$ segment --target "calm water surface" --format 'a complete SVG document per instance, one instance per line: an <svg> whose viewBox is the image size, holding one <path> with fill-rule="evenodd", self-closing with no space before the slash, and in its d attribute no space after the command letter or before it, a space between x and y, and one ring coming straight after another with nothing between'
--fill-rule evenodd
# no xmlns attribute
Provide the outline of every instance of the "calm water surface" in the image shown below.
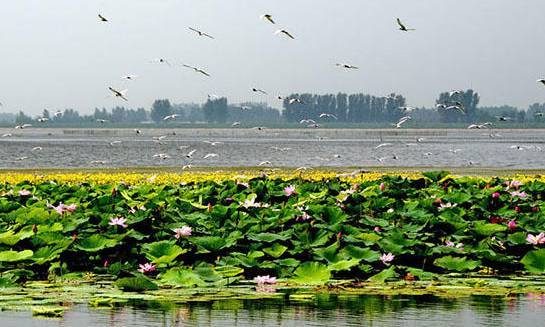
<svg viewBox="0 0 545 327"><path fill-rule="evenodd" d="M491 326L538 326L542 324L545 313L545 301L543 297L528 297L502 298L482 296L460 299L442 299L431 296L403 296L395 297L373 296L343 296L325 295L308 302L292 302L280 300L234 300L205 303L172 305L157 303L130 306L113 309L95 309L82 305L72 307L62 319L49 319L33 318L29 312L0 312L0 326L7 327L46 326L78 326L82 327L107 326L268 326Z"/></svg>
<svg viewBox="0 0 545 327"><path fill-rule="evenodd" d="M140 136L131 129L28 129L22 130L0 129L0 135L9 134L13 135L0 138L0 168L79 167L180 166L186 165L203 166L256 166L266 161L266 165L285 167L348 166L416 166L459 167L472 166L506 168L543 168L545 153L545 130L369 130L303 129L299 130L251 129L143 129ZM153 155L166 154L169 158L160 160ZM197 150L190 159L185 155L192 150ZM204 143L207 141L222 142L215 145ZM206 154L218 154L206 159ZM381 143L387 145L376 149Z"/></svg>

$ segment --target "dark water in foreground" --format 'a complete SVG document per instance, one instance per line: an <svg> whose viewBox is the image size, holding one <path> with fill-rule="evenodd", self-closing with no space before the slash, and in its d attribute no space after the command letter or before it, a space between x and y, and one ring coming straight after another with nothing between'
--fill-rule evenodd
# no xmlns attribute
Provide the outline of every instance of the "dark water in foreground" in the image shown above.
<svg viewBox="0 0 545 327"><path fill-rule="evenodd" d="M320 295L311 301L266 300L227 300L208 303L174 304L149 303L144 306L138 304L112 309L98 309L80 305L72 307L62 319L53 319L33 318L30 312L13 312L9 311L0 313L0 327L49 326L76 326L83 327L106 326L290 326L492 326L542 326L545 313L545 297L529 295L510 298L500 297L477 296L459 299L448 299L429 296L348 296Z"/></svg>

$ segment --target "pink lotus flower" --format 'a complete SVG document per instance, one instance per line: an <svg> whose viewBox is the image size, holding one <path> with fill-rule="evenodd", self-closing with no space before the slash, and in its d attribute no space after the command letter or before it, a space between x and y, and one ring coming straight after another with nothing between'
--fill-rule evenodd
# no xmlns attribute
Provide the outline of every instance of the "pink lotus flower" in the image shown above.
<svg viewBox="0 0 545 327"><path fill-rule="evenodd" d="M374 229L375 232L380 233L382 231L380 227L378 226L377 225Z"/></svg>
<svg viewBox="0 0 545 327"><path fill-rule="evenodd" d="M533 234L528 234L526 240L530 243L534 245L542 244L545 243L545 233L542 232L536 236L532 235Z"/></svg>
<svg viewBox="0 0 545 327"><path fill-rule="evenodd" d="M31 194L31 192L27 190L21 190L18 192L19 196L20 196L24 197L32 195Z"/></svg>
<svg viewBox="0 0 545 327"><path fill-rule="evenodd" d="M122 217L117 217L115 218L111 218L109 224L109 225L114 226L120 226L125 228L129 226L126 223L127 219Z"/></svg>
<svg viewBox="0 0 545 327"><path fill-rule="evenodd" d="M498 199L500 197L500 193L499 192L495 192L492 194L492 198L494 199Z"/></svg>
<svg viewBox="0 0 545 327"><path fill-rule="evenodd" d="M298 216L296 219L296 221L306 221L312 218L308 213L304 212L303 211L302 215Z"/></svg>
<svg viewBox="0 0 545 327"><path fill-rule="evenodd" d="M510 193L512 197L516 197L525 198L527 197L527 194L524 192L514 191Z"/></svg>
<svg viewBox="0 0 545 327"><path fill-rule="evenodd" d="M512 231L516 229L517 225L515 220L510 220L512 221L509 221L507 225L510 230Z"/></svg>
<svg viewBox="0 0 545 327"><path fill-rule="evenodd" d="M175 236L176 239L180 239L182 237L186 237L191 236L192 230L192 228L187 226L183 226L182 228L177 228L173 230L176 233Z"/></svg>
<svg viewBox="0 0 545 327"><path fill-rule="evenodd" d="M254 197L250 199L246 199L242 204L243 207L248 208L260 208L269 207L269 204L265 204L261 203L255 201L255 197Z"/></svg>
<svg viewBox="0 0 545 327"><path fill-rule="evenodd" d="M381 183L379 186L380 191L384 191L386 186L385 185L384 183Z"/></svg>
<svg viewBox="0 0 545 327"><path fill-rule="evenodd" d="M463 246L465 245L462 243L455 244L454 242L450 241L446 241L445 244L446 247L451 247L456 248L460 250L464 250Z"/></svg>
<svg viewBox="0 0 545 327"><path fill-rule="evenodd" d="M47 207L50 208L54 209L59 215L63 215L66 212L73 212L75 211L77 207L76 204L72 204L68 206L67 206L61 202L59 205L55 206L48 204Z"/></svg>
<svg viewBox="0 0 545 327"><path fill-rule="evenodd" d="M289 197L293 195L297 195L296 187L292 185L291 185L284 188L284 193Z"/></svg>
<svg viewBox="0 0 545 327"><path fill-rule="evenodd" d="M514 180L512 181L507 184L508 186L508 188L513 188L518 189L522 184L523 183L517 180Z"/></svg>
<svg viewBox="0 0 545 327"><path fill-rule="evenodd" d="M276 277L271 277L268 275L264 276L258 276L254 278L254 281L260 286L268 284L276 284L277 282Z"/></svg>
<svg viewBox="0 0 545 327"><path fill-rule="evenodd" d="M395 257L392 253L387 253L389 254L382 254L380 258L380 259L385 265L389 265L389 263L393 261Z"/></svg>
<svg viewBox="0 0 545 327"><path fill-rule="evenodd" d="M139 267L138 271L144 274L148 273L153 272L156 270L156 266L152 264L148 263L144 263L146 264L140 264Z"/></svg>

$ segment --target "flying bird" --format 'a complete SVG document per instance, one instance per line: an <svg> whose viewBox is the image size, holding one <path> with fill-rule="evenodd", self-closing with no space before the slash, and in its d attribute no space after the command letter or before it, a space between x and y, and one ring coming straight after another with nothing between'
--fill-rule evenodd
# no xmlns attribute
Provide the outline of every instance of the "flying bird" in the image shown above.
<svg viewBox="0 0 545 327"><path fill-rule="evenodd" d="M218 145L223 144L223 142L215 141L204 141L204 143L206 143L210 145L210 146L214 146Z"/></svg>
<svg viewBox="0 0 545 327"><path fill-rule="evenodd" d="M398 109L404 112L410 112L415 110L415 108L413 107L405 106L401 106L399 107L398 108Z"/></svg>
<svg viewBox="0 0 545 327"><path fill-rule="evenodd" d="M108 87L108 88L112 93L115 97L118 97L124 100L124 101L128 101L127 97L126 99L126 94L128 91L129 90L125 90L119 91L111 87Z"/></svg>
<svg viewBox="0 0 545 327"><path fill-rule="evenodd" d="M452 97L460 95L464 93L462 90L453 90L455 91L450 91L449 93L449 97Z"/></svg>
<svg viewBox="0 0 545 327"><path fill-rule="evenodd" d="M101 22L108 22L110 21L101 14L98 14L98 16Z"/></svg>
<svg viewBox="0 0 545 327"><path fill-rule="evenodd" d="M151 59L151 63L167 64L169 66L171 66L169 62L166 59L162 58L157 58L152 60Z"/></svg>
<svg viewBox="0 0 545 327"><path fill-rule="evenodd" d="M209 74L205 71L199 68L184 64L182 65L185 67L191 69L198 73L205 75L205 76L210 77L210 74Z"/></svg>
<svg viewBox="0 0 545 327"><path fill-rule="evenodd" d="M203 159L207 159L217 157L220 155L213 153L209 153L207 154L203 157Z"/></svg>
<svg viewBox="0 0 545 327"><path fill-rule="evenodd" d="M30 150L33 152L39 151L43 150L43 148L39 146L35 147L34 147Z"/></svg>
<svg viewBox="0 0 545 327"><path fill-rule="evenodd" d="M134 129L134 132L138 135L142 134L142 131L138 129Z"/></svg>
<svg viewBox="0 0 545 327"><path fill-rule="evenodd" d="M261 19L266 20L273 24L276 24L272 16L273 15L268 14L264 14L260 16Z"/></svg>
<svg viewBox="0 0 545 327"><path fill-rule="evenodd" d="M359 69L359 67L353 65L347 64L345 64L337 63L336 66L350 70L351 69Z"/></svg>
<svg viewBox="0 0 545 327"><path fill-rule="evenodd" d="M337 118L334 114L326 113L321 113L319 116L319 118L331 118L337 120Z"/></svg>
<svg viewBox="0 0 545 327"><path fill-rule="evenodd" d="M290 104L299 103L297 104L302 104L304 103L301 99L297 98L291 98L293 99L289 99L288 103Z"/></svg>
<svg viewBox="0 0 545 327"><path fill-rule="evenodd" d="M168 121L175 120L181 115L177 114L171 114L173 115L168 115L164 117L163 116L163 121Z"/></svg>
<svg viewBox="0 0 545 327"><path fill-rule="evenodd" d="M45 123L45 122L49 121L49 118L43 117L41 117L36 120L41 123Z"/></svg>
<svg viewBox="0 0 545 327"><path fill-rule="evenodd" d="M302 119L304 120L300 120L299 123L300 124L316 124L316 121L315 121L311 119Z"/></svg>
<svg viewBox="0 0 545 327"><path fill-rule="evenodd" d="M57 118L61 116L62 116L63 112L61 111L57 111L53 114L55 118Z"/></svg>
<svg viewBox="0 0 545 327"><path fill-rule="evenodd" d="M391 143L383 143L378 145L374 148L377 149L384 147L390 146L393 144Z"/></svg>
<svg viewBox="0 0 545 327"><path fill-rule="evenodd" d="M118 140L114 141L113 141L109 143L110 146L114 146L118 144L121 144L122 142Z"/></svg>
<svg viewBox="0 0 545 327"><path fill-rule="evenodd" d="M241 125L241 123L237 121L238 122L233 122L231 125L231 127L236 127Z"/></svg>
<svg viewBox="0 0 545 327"><path fill-rule="evenodd" d="M256 93L261 93L265 95L269 94L265 91L261 89L257 88L252 88L252 91Z"/></svg>
<svg viewBox="0 0 545 327"><path fill-rule="evenodd" d="M545 79L538 79L537 82L539 83L543 83L541 84L545 85Z"/></svg>
<svg viewBox="0 0 545 327"><path fill-rule="evenodd" d="M399 30L404 31L413 31L416 29L409 29L403 24L399 18L395 19L397 20L397 24L399 25Z"/></svg>
<svg viewBox="0 0 545 327"><path fill-rule="evenodd" d="M121 79L128 80L133 80L137 78L139 76L130 74L128 75L122 76Z"/></svg>
<svg viewBox="0 0 545 327"><path fill-rule="evenodd" d="M189 30L190 30L196 33L200 36L203 37L207 37L211 39L214 39L214 37L206 33L194 28L190 27L189 26Z"/></svg>
<svg viewBox="0 0 545 327"><path fill-rule="evenodd" d="M161 160L165 160L170 158L171 157L167 154L163 153L161 153L153 155L153 158L157 158Z"/></svg>
<svg viewBox="0 0 545 327"><path fill-rule="evenodd" d="M108 122L108 120L102 119L96 119L97 122L101 124L103 124L107 122Z"/></svg>
<svg viewBox="0 0 545 327"><path fill-rule="evenodd" d="M295 39L293 35L289 32L286 30L282 29L275 31L275 35L280 35L282 34L286 36L291 39Z"/></svg>
<svg viewBox="0 0 545 327"><path fill-rule="evenodd" d="M187 158L192 158L193 154L198 150L195 149L193 150L192 150L188 153L186 155Z"/></svg>
<svg viewBox="0 0 545 327"><path fill-rule="evenodd" d="M408 121L412 119L412 117L408 116L404 117L402 117L395 125L394 123L395 128L401 128L402 125Z"/></svg>

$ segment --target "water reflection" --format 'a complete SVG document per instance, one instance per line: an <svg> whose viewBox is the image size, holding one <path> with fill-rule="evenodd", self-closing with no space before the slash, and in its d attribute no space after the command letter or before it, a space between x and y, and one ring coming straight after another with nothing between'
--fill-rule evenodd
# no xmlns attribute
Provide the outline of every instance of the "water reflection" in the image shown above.
<svg viewBox="0 0 545 327"><path fill-rule="evenodd" d="M545 308L545 297L541 294L504 297L474 296L467 298L440 298L433 296L357 296L326 294L319 294L314 299L290 300L288 296L284 299L250 300L227 300L211 302L185 303L180 304L161 302L136 302L122 307L103 309L91 308L85 305L78 305L71 308L62 319L54 320L32 318L30 313L5 311L0 314L0 326L6 327L17 326L83 326L87 327L102 326L114 327L137 326L316 326L486 326L521 326L541 323Z"/></svg>

